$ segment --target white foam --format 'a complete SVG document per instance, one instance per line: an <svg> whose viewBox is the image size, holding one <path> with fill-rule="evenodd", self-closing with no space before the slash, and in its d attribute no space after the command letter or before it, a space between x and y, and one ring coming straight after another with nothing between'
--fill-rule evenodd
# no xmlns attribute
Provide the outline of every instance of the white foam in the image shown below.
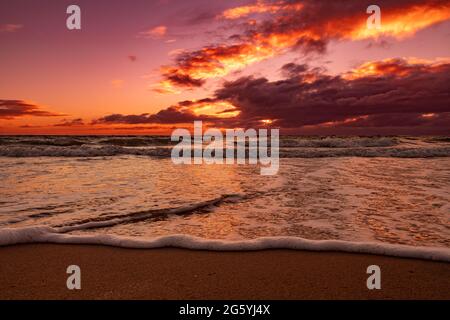
<svg viewBox="0 0 450 320"><path fill-rule="evenodd" d="M272 249L284 249L318 251L334 251L383 255L407 258L414 258L450 262L450 248L419 247L383 243L357 242L352 242L336 240L312 240L294 237L267 237L250 240L236 241L213 240L203 239L187 235L174 235L158 237L143 240L134 238L129 238L107 235L77 235L61 234L54 228L42 226L37 227L17 228L10 228L0 229L0 246L30 243L86 244L105 245L126 248L137 248L146 249L170 247L199 250L228 251L250 251Z"/></svg>
<svg viewBox="0 0 450 320"><path fill-rule="evenodd" d="M280 149L279 153L281 158L307 158L330 157L383 157L406 158L421 158L444 157L450 157L450 147L417 147L413 148L409 147L388 147L382 148L374 147L372 148L290 148Z"/></svg>
<svg viewBox="0 0 450 320"><path fill-rule="evenodd" d="M11 157L89 157L111 156L124 155L132 155L155 156L170 156L170 150L166 148L132 148L110 145L100 147L87 145L62 147L56 146L38 145L40 146L0 146L0 156Z"/></svg>
<svg viewBox="0 0 450 320"><path fill-rule="evenodd" d="M450 146L445 146L393 147L388 146L382 147L375 147L377 146L365 147L359 146L351 147L351 141L342 147L338 144L332 147L317 147L309 146L308 141L302 146L298 146L280 147L279 152L281 158L305 158L328 157L390 157L411 158L450 157ZM83 146L66 146L68 147L42 145L34 146L14 146L6 145L0 147L0 157L98 157L132 155L169 158L171 154L171 148L165 147L150 147L146 148L138 147L126 147L113 145L99 146L81 145Z"/></svg>
<svg viewBox="0 0 450 320"><path fill-rule="evenodd" d="M344 148L367 147L385 147L394 146L399 144L399 139L394 137L322 137L305 139L305 138L290 137L282 139L280 143L282 147L299 147L322 148Z"/></svg>

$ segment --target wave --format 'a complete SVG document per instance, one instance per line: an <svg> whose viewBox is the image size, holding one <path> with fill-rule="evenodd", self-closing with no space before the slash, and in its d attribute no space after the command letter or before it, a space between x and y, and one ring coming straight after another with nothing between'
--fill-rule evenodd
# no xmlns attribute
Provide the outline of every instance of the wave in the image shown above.
<svg viewBox="0 0 450 320"><path fill-rule="evenodd" d="M450 143L450 137L433 137L426 139L427 142L431 142L433 143L435 142L440 143L444 142L445 143Z"/></svg>
<svg viewBox="0 0 450 320"><path fill-rule="evenodd" d="M29 145L34 146L32 145L41 146L39 145L48 146L64 147L71 146L80 146L89 142L81 137L53 137L49 136L45 137L41 137L37 136L38 137L0 137L0 145Z"/></svg>
<svg viewBox="0 0 450 320"><path fill-rule="evenodd" d="M287 148L293 147L300 148L298 147L317 148L346 148L369 147L367 148L376 147L386 147L395 146L400 143L398 138L392 137L324 137L301 139L294 137L281 137L280 142L280 146Z"/></svg>
<svg viewBox="0 0 450 320"><path fill-rule="evenodd" d="M328 149L315 149L311 148L307 149L303 148L282 150L281 148L279 153L281 158L309 158L332 157L384 157L407 158L419 158L442 157L450 157L450 147L402 147L394 148L388 147L390 148L350 148Z"/></svg>
<svg viewBox="0 0 450 320"><path fill-rule="evenodd" d="M134 147L143 146L160 146L171 145L175 144L172 142L170 137L164 136L152 136L150 137L115 137L100 139L97 143L101 144L121 146L131 146L129 147L136 146Z"/></svg>
<svg viewBox="0 0 450 320"><path fill-rule="evenodd" d="M11 157L99 157L106 156L129 155L141 155L158 157L159 156L170 157L170 148L130 148L126 147L109 145L110 146L95 146L83 145L81 146L73 146L61 148L62 147L48 146L0 146L0 156Z"/></svg>
<svg viewBox="0 0 450 320"><path fill-rule="evenodd" d="M295 237L266 237L249 240L237 241L214 240L204 239L187 235L173 235L157 237L145 240L108 235L72 235L59 233L55 228L41 226L33 227L0 229L0 246L31 243L81 244L103 245L126 248L150 249L172 247L195 250L228 251L251 251L273 249L283 249L317 251L331 251L383 255L406 258L411 258L450 262L450 248L416 247L403 245L368 242L353 242L337 240L312 240Z"/></svg>
<svg viewBox="0 0 450 320"><path fill-rule="evenodd" d="M171 156L171 148L167 147L155 147L147 148L127 147L111 145L99 146L92 146L86 145L65 147L47 146L8 146L2 145L0 148L0 156L7 157L98 157L127 155L146 156L168 158ZM430 147L369 147L365 148L361 147L355 148L308 148L304 147L296 148L292 147L279 149L280 158L301 158L336 157L388 157L411 158L446 157L450 157L450 146L440 146Z"/></svg>
<svg viewBox="0 0 450 320"><path fill-rule="evenodd" d="M58 233L65 233L73 231L107 227L150 219L164 218L170 215L187 215L201 209L203 209L228 201L234 201L242 196L233 194L231 195L224 195L214 199L210 200L175 208L161 209L149 210L119 215L103 216L96 218L85 220L58 226L53 226Z"/></svg>
<svg viewBox="0 0 450 320"><path fill-rule="evenodd" d="M124 146L138 147L139 146L164 146L174 144L169 136L141 136L143 137L135 136L4 136L0 138L0 145L44 146L66 147L88 145L101 145Z"/></svg>

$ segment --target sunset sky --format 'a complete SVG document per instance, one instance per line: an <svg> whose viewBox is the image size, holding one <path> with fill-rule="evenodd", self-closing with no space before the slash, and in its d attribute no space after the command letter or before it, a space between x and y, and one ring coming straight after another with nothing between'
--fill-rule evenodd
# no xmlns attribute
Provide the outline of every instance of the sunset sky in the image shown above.
<svg viewBox="0 0 450 320"><path fill-rule="evenodd" d="M450 0L343 1L283 0L213 0L135 0L129 1L107 0L0 0L0 134L169 134L174 127L191 127L194 120L202 120L212 127L225 128L278 127L286 134L450 134ZM81 9L81 30L67 30L66 25L66 7L76 3ZM366 9L371 3L381 7L381 29L368 29Z"/></svg>

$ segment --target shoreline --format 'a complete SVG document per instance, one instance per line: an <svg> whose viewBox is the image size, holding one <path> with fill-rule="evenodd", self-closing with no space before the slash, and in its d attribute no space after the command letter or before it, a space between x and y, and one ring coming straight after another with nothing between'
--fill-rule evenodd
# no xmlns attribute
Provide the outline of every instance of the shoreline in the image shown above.
<svg viewBox="0 0 450 320"><path fill-rule="evenodd" d="M90 235L73 235L65 233L75 230L101 226L111 225L111 221L102 221L98 222L90 222L73 227L54 228L46 226L34 226L19 228L6 228L0 229L0 247L4 246L24 244L62 244L85 245L99 245L130 249L151 249L174 248L193 250L200 250L224 252L231 251L237 251L242 252L281 249L320 252L337 252L387 256L400 258L421 259L433 261L450 262L450 248L442 247L430 247L378 242L356 242L341 240L316 240L287 236L262 237L253 239L241 240L234 240L206 239L184 234L165 235L147 239L133 238L122 236L98 234ZM206 203L200 203L195 206L200 207ZM172 212L179 210L175 208Z"/></svg>
<svg viewBox="0 0 450 320"><path fill-rule="evenodd" d="M291 300L314 299L435 299L450 300L450 264L445 262L393 257L359 253L321 252L281 249L269 249L257 251L202 251L172 248L146 249L129 249L106 246L82 244L20 244L0 247L0 299L191 299L256 300L263 299L272 300L287 299ZM69 275L65 272L69 265L78 265L81 269L81 290L68 290L65 284ZM366 273L368 265L378 265L381 269L381 290L368 290L365 283L370 275Z"/></svg>

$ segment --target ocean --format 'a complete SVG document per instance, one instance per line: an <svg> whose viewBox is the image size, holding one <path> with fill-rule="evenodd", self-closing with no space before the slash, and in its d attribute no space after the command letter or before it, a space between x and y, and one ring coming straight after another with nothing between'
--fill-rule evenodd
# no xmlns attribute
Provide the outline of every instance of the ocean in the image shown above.
<svg viewBox="0 0 450 320"><path fill-rule="evenodd" d="M280 161L278 174L271 176L260 175L259 165L173 164L170 157L172 145L170 137L148 136L1 136L0 141L0 245L35 242L87 243L144 248L167 246L220 250L247 250L277 248L362 252L450 261L450 137L305 137L281 136L279 149Z"/></svg>

